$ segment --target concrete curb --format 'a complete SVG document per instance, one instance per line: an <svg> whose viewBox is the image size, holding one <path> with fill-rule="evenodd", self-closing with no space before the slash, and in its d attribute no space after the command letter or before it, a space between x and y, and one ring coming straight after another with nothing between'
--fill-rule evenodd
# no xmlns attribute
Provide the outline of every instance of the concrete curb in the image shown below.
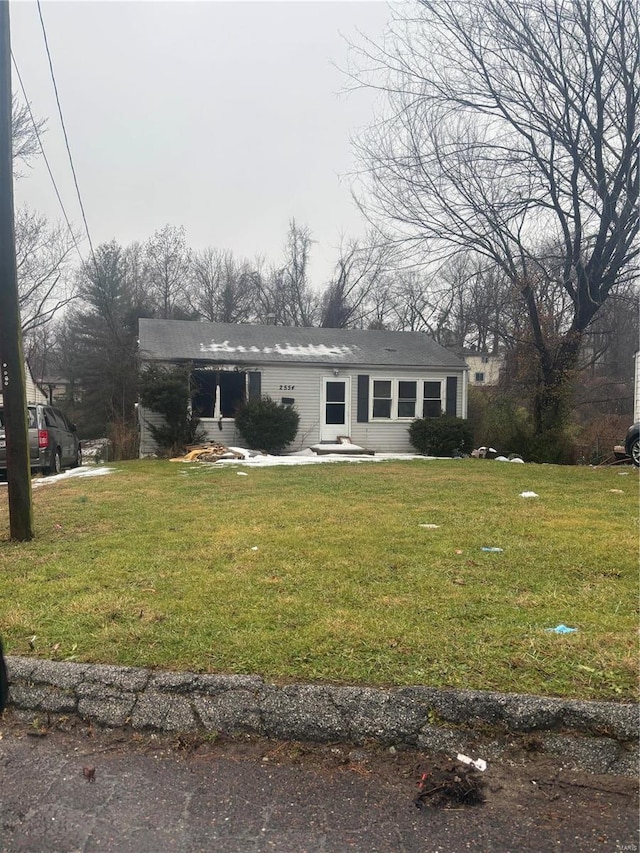
<svg viewBox="0 0 640 853"><path fill-rule="evenodd" d="M470 753L481 750L484 758L496 758L515 748L547 752L564 758L569 768L599 773L636 774L638 764L639 712L638 705L570 700L466 690L439 690L427 687L410 687L393 689L307 684L276 685L256 676L179 673L145 669L7 657L11 701L17 710L38 714L74 715L102 726L180 733L202 731L228 734L247 733L269 737L305 741L344 741L356 744L372 741L391 746Z"/></svg>

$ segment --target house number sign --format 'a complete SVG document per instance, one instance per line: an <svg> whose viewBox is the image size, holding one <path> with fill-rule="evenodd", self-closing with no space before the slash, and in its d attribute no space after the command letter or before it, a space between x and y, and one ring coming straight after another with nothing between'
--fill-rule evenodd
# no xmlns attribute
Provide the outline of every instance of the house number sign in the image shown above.
<svg viewBox="0 0 640 853"><path fill-rule="evenodd" d="M290 391L295 390L295 385L291 384L282 384L278 387L280 391Z"/></svg>

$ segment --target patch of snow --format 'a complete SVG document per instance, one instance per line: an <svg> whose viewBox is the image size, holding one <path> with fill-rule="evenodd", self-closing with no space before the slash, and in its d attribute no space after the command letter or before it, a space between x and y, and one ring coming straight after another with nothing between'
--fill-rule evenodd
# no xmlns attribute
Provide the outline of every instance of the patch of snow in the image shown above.
<svg viewBox="0 0 640 853"><path fill-rule="evenodd" d="M497 456L495 460L495 461L502 462L507 462L509 461L507 457L503 456Z"/></svg>
<svg viewBox="0 0 640 853"><path fill-rule="evenodd" d="M523 459L519 457L515 457L510 460L513 463L521 464L525 464Z"/></svg>
<svg viewBox="0 0 640 853"><path fill-rule="evenodd" d="M104 466L92 466L90 467L82 467L69 470L57 475L53 475L35 479L31 482L33 487L37 487L67 479L87 478L106 475L114 472L115 469Z"/></svg>
<svg viewBox="0 0 640 853"><path fill-rule="evenodd" d="M260 348L253 346L249 348L241 345L237 346L231 345L228 340L217 342L213 340L208 344L200 343L200 353L224 353L228 354L249 352L256 353L270 354L274 353L278 355L297 357L309 357L338 358L343 359L353 353L353 347L337 345L333 346L308 344L304 345L293 345L288 342Z"/></svg>
<svg viewBox="0 0 640 853"><path fill-rule="evenodd" d="M348 463L357 464L371 462L418 460L427 461L435 458L421 455L404 453L378 453L374 456L363 455L351 456L341 453L332 453L324 455L316 455L309 448L283 456L260 454L242 459L220 459L214 463L206 462L198 463L216 469L230 465L237 465L250 468L320 464L331 463ZM241 451L239 447L233 450ZM344 444L339 446L344 448Z"/></svg>

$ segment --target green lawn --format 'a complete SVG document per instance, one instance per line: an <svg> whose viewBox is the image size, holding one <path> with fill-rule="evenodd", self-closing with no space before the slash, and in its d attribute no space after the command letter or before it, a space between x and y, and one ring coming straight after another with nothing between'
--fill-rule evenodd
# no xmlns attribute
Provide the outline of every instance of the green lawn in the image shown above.
<svg viewBox="0 0 640 853"><path fill-rule="evenodd" d="M271 679L468 687L575 697L626 700L636 697L638 621L638 472L631 469L519 465L477 460L417 461L253 469L148 461L117 464L111 476L53 482L33 490L37 539L21 544L8 542L7 489L0 490L0 626L9 654L214 672L257 673ZM579 630L563 636L545 630L562 622ZM525 500L519 494L532 489L539 497ZM501 547L502 553L483 553L482 547Z"/></svg>

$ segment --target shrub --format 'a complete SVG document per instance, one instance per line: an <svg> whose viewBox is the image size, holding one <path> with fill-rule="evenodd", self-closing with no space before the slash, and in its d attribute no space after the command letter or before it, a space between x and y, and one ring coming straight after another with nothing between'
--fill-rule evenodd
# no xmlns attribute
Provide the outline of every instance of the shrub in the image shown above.
<svg viewBox="0 0 640 853"><path fill-rule="evenodd" d="M494 447L504 454L518 454L529 461L532 456L532 444L534 437L532 420L528 410L516 400L506 395L493 398L486 409L482 424L482 432L477 443Z"/></svg>
<svg viewBox="0 0 640 853"><path fill-rule="evenodd" d="M195 443L205 436L199 429L199 419L193 415L188 406L190 395L190 372L187 368L179 367L168 369L153 365L147 367L141 375L140 388L140 400L143 406L163 416L165 423L159 426L146 422L159 449L175 454L183 451L186 445Z"/></svg>
<svg viewBox="0 0 640 853"><path fill-rule="evenodd" d="M241 404L236 413L235 420L236 426L242 437L250 449L260 450L273 454L280 454L295 438L298 430L299 420L299 414L294 408L278 404L267 395L259 399L251 400Z"/></svg>
<svg viewBox="0 0 640 853"><path fill-rule="evenodd" d="M472 448L473 435L471 426L468 421L458 418L445 416L438 418L425 418L415 420L408 429L411 443L418 452L434 456L452 456L457 453L469 453Z"/></svg>

